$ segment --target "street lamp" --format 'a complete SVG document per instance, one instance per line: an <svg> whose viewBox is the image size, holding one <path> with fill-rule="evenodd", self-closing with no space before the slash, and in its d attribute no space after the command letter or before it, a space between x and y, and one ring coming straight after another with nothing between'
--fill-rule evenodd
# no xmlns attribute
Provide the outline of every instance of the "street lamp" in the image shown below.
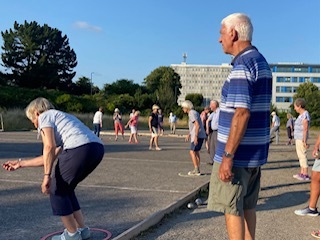
<svg viewBox="0 0 320 240"><path fill-rule="evenodd" d="M94 73L95 72L91 72L90 85L90 92L92 96L92 91L93 85L92 76Z"/></svg>

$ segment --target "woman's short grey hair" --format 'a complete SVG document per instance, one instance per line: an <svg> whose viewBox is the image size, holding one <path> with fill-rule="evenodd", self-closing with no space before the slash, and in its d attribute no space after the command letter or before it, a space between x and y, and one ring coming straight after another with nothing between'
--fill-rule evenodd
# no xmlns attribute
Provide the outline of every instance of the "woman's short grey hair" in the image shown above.
<svg viewBox="0 0 320 240"><path fill-rule="evenodd" d="M39 97L30 102L28 106L27 106L25 111L26 113L27 118L31 120L35 118L35 112L36 112L40 114L50 109L54 109L54 106L45 98Z"/></svg>
<svg viewBox="0 0 320 240"><path fill-rule="evenodd" d="M295 105L304 109L305 109L306 105L306 101L302 98L297 98L294 103Z"/></svg>
<svg viewBox="0 0 320 240"><path fill-rule="evenodd" d="M228 29L232 29L233 28L237 31L239 40L242 41L252 41L253 27L250 18L246 15L242 13L234 13L224 18L221 23L223 25Z"/></svg>
<svg viewBox="0 0 320 240"><path fill-rule="evenodd" d="M186 101L182 102L181 107L184 108L189 109L190 110L194 108L194 107L191 101L189 100L184 100Z"/></svg>

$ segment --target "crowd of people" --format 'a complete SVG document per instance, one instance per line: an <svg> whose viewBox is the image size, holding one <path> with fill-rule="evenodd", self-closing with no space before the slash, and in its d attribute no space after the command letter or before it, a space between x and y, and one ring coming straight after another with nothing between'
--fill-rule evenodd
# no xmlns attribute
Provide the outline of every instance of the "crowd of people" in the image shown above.
<svg viewBox="0 0 320 240"><path fill-rule="evenodd" d="M228 237L232 240L255 240L256 220L256 208L260 189L261 167L267 163L269 146L275 136L277 145L279 140L280 119L275 111L270 114L270 105L272 89L272 75L269 65L263 55L251 44L253 28L250 18L246 14L236 13L228 16L222 20L219 40L225 53L233 56L232 69L222 88L220 101L213 99L208 106L200 113L195 110L192 101L186 100L181 105L182 109L188 116L189 132L184 140L191 142L189 151L194 169L187 173L191 176L200 176L200 151L204 142L208 153L208 164L213 165L210 182L208 204L208 210L224 213ZM75 191L76 186L83 180L98 166L104 155L103 143L99 137L102 126L103 107L100 107L93 117L93 132L73 116L55 109L47 99L39 98L31 102L26 110L26 114L42 137L43 145L43 155L27 160L11 160L3 164L4 169L11 171L27 167L43 167L43 181L41 186L42 192L50 196L53 214L59 216L66 229L61 235L53 236L53 240L90 239L90 230L86 225ZM306 208L294 211L296 215L318 216L317 204L320 194L320 161L315 160L310 179L307 155L310 124L311 120L304 99L299 98L294 101L294 109L299 115L295 121L288 113L286 126L288 138L287 145L295 145L301 171L292 177L299 180L311 180L310 202ZM137 135L140 112L133 109L128 122L124 125L120 109L115 107L113 117L116 142L120 133L124 139L124 128L130 128L129 143L139 143ZM159 106L154 104L148 117L148 126L150 134L149 150L161 150L158 139L164 132L164 116ZM171 111L168 118L170 125L170 133L175 135L177 118ZM320 134L311 153L317 159L320 145ZM320 231L313 231L312 236L320 239ZM53 164L57 158L57 165ZM270 127L270 115L272 118Z"/></svg>

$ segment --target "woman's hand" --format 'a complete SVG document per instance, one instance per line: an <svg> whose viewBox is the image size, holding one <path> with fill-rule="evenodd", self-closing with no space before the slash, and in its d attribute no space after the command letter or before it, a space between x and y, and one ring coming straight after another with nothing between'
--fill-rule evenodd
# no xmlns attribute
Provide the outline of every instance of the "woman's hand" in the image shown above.
<svg viewBox="0 0 320 240"><path fill-rule="evenodd" d="M49 194L50 192L51 177L48 175L44 175L44 177L41 187L43 195L44 194Z"/></svg>
<svg viewBox="0 0 320 240"><path fill-rule="evenodd" d="M2 166L5 170L10 171L14 171L19 168L21 167L20 162L19 160L14 160L16 161L7 161L6 163L2 164Z"/></svg>

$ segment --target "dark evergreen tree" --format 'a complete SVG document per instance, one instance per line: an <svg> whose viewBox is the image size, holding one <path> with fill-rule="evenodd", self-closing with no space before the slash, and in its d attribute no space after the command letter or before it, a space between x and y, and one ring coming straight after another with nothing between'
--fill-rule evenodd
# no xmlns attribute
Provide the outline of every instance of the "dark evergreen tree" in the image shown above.
<svg viewBox="0 0 320 240"><path fill-rule="evenodd" d="M66 35L62 36L62 32L55 28L52 28L45 24L41 26L35 21L30 22L25 21L24 24L13 23L15 28L1 32L4 44L2 48L3 51L1 55L3 65L6 69L2 76L8 85L18 86L30 88L35 88L69 90L72 84L72 80L76 73L73 70L77 64L76 55L74 51L69 45L69 41Z"/></svg>

